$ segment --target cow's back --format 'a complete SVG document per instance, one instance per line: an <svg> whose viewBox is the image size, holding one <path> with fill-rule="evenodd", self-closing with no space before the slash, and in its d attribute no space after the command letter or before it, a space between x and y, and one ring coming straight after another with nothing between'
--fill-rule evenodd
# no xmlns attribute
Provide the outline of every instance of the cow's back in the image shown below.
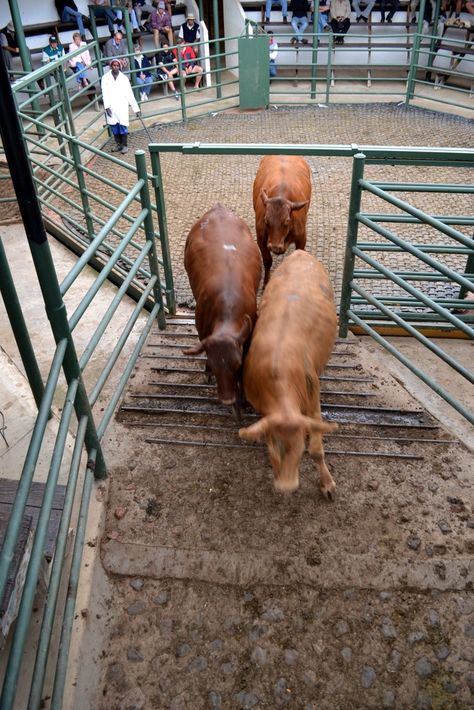
<svg viewBox="0 0 474 710"><path fill-rule="evenodd" d="M186 241L184 262L193 294L196 300L196 322L200 338L206 337L216 321L227 317L232 318L241 312L249 314L254 321L256 313L256 293L261 275L260 253L245 222L224 206L217 204L206 213L194 225L190 231Z"/></svg>
<svg viewBox="0 0 474 710"><path fill-rule="evenodd" d="M263 382L276 384L286 378L291 371L304 377L304 371L312 366L318 375L322 372L332 350L336 336L337 319L332 286L326 270L320 262L306 252L298 250L286 258L273 273L264 293L244 370L244 384L246 392L255 392L257 398Z"/></svg>
<svg viewBox="0 0 474 710"><path fill-rule="evenodd" d="M289 200L294 201L311 200L311 176L307 161L301 156L276 156L272 155L262 158L253 184L253 202L254 210L260 209L261 202L260 195L262 189L264 189L268 197L282 196Z"/></svg>

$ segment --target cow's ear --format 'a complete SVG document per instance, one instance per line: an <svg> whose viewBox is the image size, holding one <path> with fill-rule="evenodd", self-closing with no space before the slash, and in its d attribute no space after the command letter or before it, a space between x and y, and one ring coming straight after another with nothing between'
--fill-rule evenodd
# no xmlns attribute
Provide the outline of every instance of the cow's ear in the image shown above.
<svg viewBox="0 0 474 710"><path fill-rule="evenodd" d="M264 189L262 187L260 194L262 201L265 206L267 205L269 199Z"/></svg>
<svg viewBox="0 0 474 710"><path fill-rule="evenodd" d="M291 211L299 210L300 209L309 204L309 200L305 200L307 201L295 202L291 202L290 205Z"/></svg>
<svg viewBox="0 0 474 710"><path fill-rule="evenodd" d="M204 339L204 340L199 342L197 346L190 348L182 348L182 350L183 354L191 356L200 354L204 351L206 350L207 340L208 339Z"/></svg>
<svg viewBox="0 0 474 710"><path fill-rule="evenodd" d="M238 343L242 346L250 335L252 331L252 320L249 314L245 314L243 323L237 338Z"/></svg>
<svg viewBox="0 0 474 710"><path fill-rule="evenodd" d="M256 423L248 427L239 429L239 437L244 440L259 442L265 434L268 428L268 417L264 417Z"/></svg>

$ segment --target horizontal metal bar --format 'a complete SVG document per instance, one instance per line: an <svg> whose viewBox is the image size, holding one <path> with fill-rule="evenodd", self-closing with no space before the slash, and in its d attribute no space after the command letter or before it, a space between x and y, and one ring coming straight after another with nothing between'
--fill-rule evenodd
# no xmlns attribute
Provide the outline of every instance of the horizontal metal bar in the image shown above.
<svg viewBox="0 0 474 710"><path fill-rule="evenodd" d="M474 186L471 184L464 184L448 183L444 184L428 183L399 183L376 181L372 181L372 184L380 189L384 190L408 192L417 192L426 193L431 192L438 193L469 193L474 194Z"/></svg>
<svg viewBox="0 0 474 710"><path fill-rule="evenodd" d="M64 338L57 343L50 370L45 386L43 398L40 405L20 477L18 487L0 554L0 599L3 599L8 578L8 573L17 543L21 523L40 451L41 446L49 417L50 410L60 373L67 346L67 339Z"/></svg>
<svg viewBox="0 0 474 710"><path fill-rule="evenodd" d="M69 327L73 331L88 308L113 269L137 231L143 223L148 211L144 208L137 216L129 230L123 237L120 244L109 258L103 268L94 281L69 319Z"/></svg>
<svg viewBox="0 0 474 710"><path fill-rule="evenodd" d="M442 317L442 319L449 322L464 332L471 338L473 335L473 330L467 326L464 322L451 313L446 309L441 307L434 301L412 286L402 279L398 278L395 274L385 267L379 262L373 259L363 252L360 251L357 247L353 247L353 253L360 257L364 261L385 275L389 279L419 300ZM472 290L472 283L466 280L469 290Z"/></svg>
<svg viewBox="0 0 474 710"><path fill-rule="evenodd" d="M79 361L79 365L82 371L84 370L97 345L106 329L113 315L119 306L130 284L133 280L141 264L151 248L151 242L147 241L138 255L132 268L122 283L105 313L101 318L98 326L85 349Z"/></svg>
<svg viewBox="0 0 474 710"><path fill-rule="evenodd" d="M398 198L376 187L369 181L362 179L358 182L360 187L373 194L403 211L408 213L417 218L422 222L431 226L437 230L471 249L474 249L474 240L465 236L464 234L454 229L421 210ZM392 240L395 235L388 233L383 235ZM364 221L367 226L372 226L372 224L368 224ZM404 245L409 243L403 242Z"/></svg>
<svg viewBox="0 0 474 710"><path fill-rule="evenodd" d="M431 147L379 146L354 144L348 145L337 145L291 144L287 145L273 144L226 144L204 143L197 141L189 144L177 143L149 143L149 152L179 152L184 154L243 155L303 155L353 157L357 153L364 153L367 163L375 159L381 159L388 163L396 162L405 159L412 161L428 161L432 166L438 159L454 164L459 163L469 165L474 164L474 149L449 149L438 147Z"/></svg>
<svg viewBox="0 0 474 710"><path fill-rule="evenodd" d="M63 296L74 282L102 242L112 228L121 218L123 213L137 197L143 187L143 180L139 180L130 190L128 195L117 208L115 213L109 219L75 264L69 273L60 285L60 291Z"/></svg>
<svg viewBox="0 0 474 710"><path fill-rule="evenodd" d="M364 289L352 281L350 286L370 303L379 309L389 318L401 326L427 348L457 372L470 382L474 384L474 372L467 369L461 364L456 361L431 340L420 333L411 325L398 316L395 312L391 311L376 298L372 296Z"/></svg>
<svg viewBox="0 0 474 710"><path fill-rule="evenodd" d="M473 249L465 246L448 244L416 244L416 248L424 253L458 254L463 255L468 255L472 253ZM402 247L393 244L370 242L361 242L358 243L359 248L365 251L383 251L389 253L400 253L405 254L406 250ZM369 219L374 219L367 214L363 215ZM372 220L375 221L384 221L388 222L394 220Z"/></svg>
<svg viewBox="0 0 474 710"><path fill-rule="evenodd" d="M92 408L97 400L103 387L109 376L136 322L141 314L143 307L157 280L157 276L154 274L138 302L136 303L132 312L128 319L126 324L103 368L89 397Z"/></svg>
<svg viewBox="0 0 474 710"><path fill-rule="evenodd" d="M150 330L160 309L160 304L155 304L146 322L144 329L133 350L126 366L117 386L108 403L101 421L97 428L98 436L100 440L104 434L107 426L114 412L116 406L128 382L129 377L132 371L141 349L143 346Z"/></svg>
<svg viewBox="0 0 474 710"><path fill-rule="evenodd" d="M471 423L474 424L474 416L462 405L453 398L441 387L434 382L419 368L403 355L390 343L366 323L359 318L349 309L348 314L356 323L368 333L380 344L390 352L420 379Z"/></svg>
<svg viewBox="0 0 474 710"><path fill-rule="evenodd" d="M262 445L235 444L227 443L203 442L175 440L169 440L157 438L145 438L145 443L162 444L207 447L241 449L241 450L266 452L267 447ZM424 456L406 454L402 454L379 452L365 452L336 450L332 450L325 447L324 452L326 456L334 455L364 457L389 458L393 458L409 460L423 460Z"/></svg>

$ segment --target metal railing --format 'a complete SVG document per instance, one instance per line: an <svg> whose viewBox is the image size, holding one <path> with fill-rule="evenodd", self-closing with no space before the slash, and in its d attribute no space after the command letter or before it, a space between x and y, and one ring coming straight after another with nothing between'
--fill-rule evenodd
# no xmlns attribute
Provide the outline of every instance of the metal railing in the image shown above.
<svg viewBox="0 0 474 710"><path fill-rule="evenodd" d="M83 254L60 284L51 255L20 126L17 119L6 72L2 63L0 75L4 112L0 118L1 133L21 211L36 274L56 345L43 388L30 341L23 325L21 307L4 251L0 249L0 272L8 277L1 290L8 290L8 314L38 405L38 413L21 472L0 555L0 600L4 595L32 484L41 476L39 458L49 461L39 516L32 538L30 554L26 561L25 578L11 641L0 700L0 708L13 708L18 692L30 694L25 708L40 708L43 699L47 667L56 666L51 694L51 708L61 708L86 524L93 479L105 478L106 468L101 442L149 331L156 320L160 328L165 328L165 306L162 293L166 288L161 281L145 153L139 150L135 155L135 179L108 220L90 240ZM24 666L25 649L32 640L31 620L54 498L59 481L66 486L64 502L53 558L48 573L45 605L42 609L34 669ZM121 219L127 224L120 242L111 248L108 262L81 298L72 313L68 313L65 299L92 256L107 243L108 236ZM134 245L134 256L129 258L127 275L97 324L90 314L102 285L129 245ZM117 312L129 285L140 271L147 275L141 294L122 329L118 326ZM97 376L97 362L92 369L88 366L107 328L112 325L115 345L107 348L107 356ZM75 140L46 125L45 129L56 139L67 170L69 152L79 147ZM56 440L52 449L46 438L47 425L53 409L57 414ZM82 353L77 350L75 332L80 323L90 335ZM71 526L76 531L71 557L67 559L67 543ZM68 434L74 437L72 459L67 461ZM124 364L118 360L126 344L131 351ZM53 628L61 627L59 644L52 642ZM56 195L51 183L45 189L40 200L47 200L46 194ZM144 317L142 308L151 300L150 313ZM64 180L66 175L50 170L56 180ZM62 376L66 382L66 394L61 402ZM141 331L130 344L131 331L135 328ZM131 204L137 205L135 216L128 216ZM65 600L60 599L60 589L68 591ZM37 125L39 119L30 117L31 125Z"/></svg>
<svg viewBox="0 0 474 710"><path fill-rule="evenodd" d="M340 311L340 336L345 337L349 328L358 327L360 332L369 334L473 425L474 413L469 411L420 367L400 352L383 334L409 335L445 363L467 383L474 384L474 371L465 367L432 340L433 336L447 334L474 339L474 313L462 314L467 306L463 299L466 294L474 294L474 238L459 230L461 226L474 234L474 215L431 215L407 200L408 196L435 193L452 197L457 194L474 195L474 186L470 184L440 184L382 183L364 179L364 164L372 162L373 152L361 150L354 158L351 195ZM376 197L380 204L379 211L375 213L363 211L361 205L364 192ZM410 256L408 269L399 257ZM444 294L433 297L441 285ZM363 238L358 234L362 226L366 227ZM433 151L433 162L437 164L437 151ZM405 200L398 197L396 193L405 193ZM382 212L389 205L389 212Z"/></svg>

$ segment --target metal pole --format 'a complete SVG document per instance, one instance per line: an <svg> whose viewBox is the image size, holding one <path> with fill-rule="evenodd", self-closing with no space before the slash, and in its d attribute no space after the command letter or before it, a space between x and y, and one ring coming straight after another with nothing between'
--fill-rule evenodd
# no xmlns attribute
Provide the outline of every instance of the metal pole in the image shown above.
<svg viewBox="0 0 474 710"><path fill-rule="evenodd" d="M8 262L7 258L1 238L0 239L0 288L15 339L27 376L38 409L44 393L44 386L39 368L31 342Z"/></svg>
<svg viewBox="0 0 474 710"><path fill-rule="evenodd" d="M216 67L216 95L219 100L222 96L221 75L221 62L220 51L219 30L219 23L218 0L213 0L213 10L214 32L214 40L215 42L214 47Z"/></svg>
<svg viewBox="0 0 474 710"><path fill-rule="evenodd" d="M166 300L169 311L173 315L176 311L175 293L169 245L166 215L160 159L159 153L151 153L153 180L158 216L162 257L165 278L166 290Z"/></svg>
<svg viewBox="0 0 474 710"><path fill-rule="evenodd" d="M146 165L145 152L141 150L135 152L135 158L138 178L143 180L143 187L141 190L141 202L142 206L148 213L145 219L144 224L146 239L151 242L151 249L148 255L150 269L150 273L156 275L157 279L153 289L155 302L161 306L157 316L159 328L164 330L166 327L163 299L161 291L161 282L156 247L152 210L148 186L148 179Z"/></svg>
<svg viewBox="0 0 474 710"><path fill-rule="evenodd" d="M65 376L68 384L75 378L79 379L79 383L75 406L77 417L87 416L88 424L85 441L87 450L97 450L95 476L101 478L106 476L106 468L89 402L83 381L64 303L62 297L44 226L18 118L7 72L2 54L0 52L0 94L2 98L2 111L0 111L0 130L5 153L16 194L26 234L53 334L56 343L66 338L68 343L63 364Z"/></svg>
<svg viewBox="0 0 474 710"><path fill-rule="evenodd" d="M351 191L344 263L343 278L340 301L339 318L339 337L347 337L348 327L348 311L350 307L351 297L352 292L351 283L353 276L355 257L353 251L353 247L357 244L358 228L358 221L355 215L360 211L361 195L361 189L359 183L363 176L365 163L365 155L361 153L354 154L351 187Z"/></svg>

